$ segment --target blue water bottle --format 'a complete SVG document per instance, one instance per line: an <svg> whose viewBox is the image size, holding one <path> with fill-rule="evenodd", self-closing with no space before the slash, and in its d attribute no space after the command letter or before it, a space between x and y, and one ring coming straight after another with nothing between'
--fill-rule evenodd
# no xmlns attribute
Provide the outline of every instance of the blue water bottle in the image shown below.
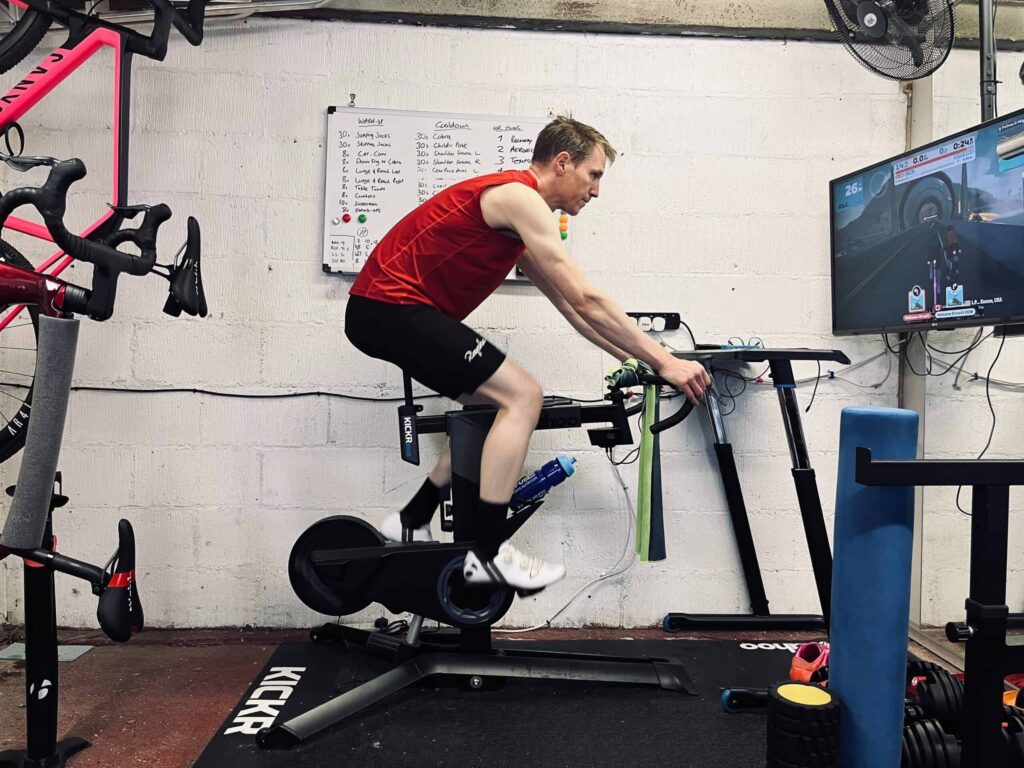
<svg viewBox="0 0 1024 768"><path fill-rule="evenodd" d="M557 458L548 462L535 472L520 479L515 486L509 505L511 510L516 511L540 499L547 494L550 489L562 482L574 473L576 458L560 454Z"/></svg>

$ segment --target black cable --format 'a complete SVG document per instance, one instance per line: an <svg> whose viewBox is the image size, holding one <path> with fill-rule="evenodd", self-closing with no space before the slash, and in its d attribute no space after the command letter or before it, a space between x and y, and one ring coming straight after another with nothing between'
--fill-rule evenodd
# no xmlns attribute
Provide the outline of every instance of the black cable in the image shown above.
<svg viewBox="0 0 1024 768"><path fill-rule="evenodd" d="M287 399L312 396L369 402L404 402L405 397L383 398L365 397L331 392L313 391L273 394L257 394L222 392L193 388L162 388L146 389L82 386L72 386L71 391L113 392L135 394L166 393L186 393L206 395L218 397L248 399ZM443 395L435 394L413 395L413 400L422 399L439 399ZM5 386L29 389L28 385L14 384L5 384Z"/></svg>
<svg viewBox="0 0 1024 768"><path fill-rule="evenodd" d="M902 354L899 349L893 349L889 342L888 337L888 333L882 333L881 335L884 343L886 347L887 351L898 356L898 355ZM898 343L903 344L903 341Z"/></svg>
<svg viewBox="0 0 1024 768"><path fill-rule="evenodd" d="M1001 354L1006 338L1005 333L1001 338L1000 344L996 354L986 374L986 399L992 418L992 423L986 444L977 458L980 459L986 453L990 446L993 438L996 425L996 414L991 399L990 388L992 371Z"/></svg>
<svg viewBox="0 0 1024 768"><path fill-rule="evenodd" d="M940 350L928 344L920 332L916 332L909 337L918 336L925 355L925 362L924 371L919 371L915 369L908 354L909 340L904 344L902 350L894 350L889 344L886 334L883 334L887 350L892 353L900 355L905 362L909 371L914 375L921 377L941 377L953 370L975 350L986 339L993 334L979 339L963 350ZM932 351L947 354L957 354L958 356L943 369L935 373L936 362ZM945 365L947 361L939 361Z"/></svg>
<svg viewBox="0 0 1024 768"><path fill-rule="evenodd" d="M616 466L622 466L635 463L639 457L639 446L630 451L623 459L616 461L612 456L611 449L608 450L608 458L611 463Z"/></svg>
<svg viewBox="0 0 1024 768"><path fill-rule="evenodd" d="M810 401L805 409L805 413L808 413L814 401L818 387L821 377L821 365L820 360L817 363L818 372L815 378L815 382Z"/></svg>
<svg viewBox="0 0 1024 768"><path fill-rule="evenodd" d="M940 377L945 375L955 368L963 361L967 358L973 349L971 349L961 354L948 365L944 370L939 373L929 373L928 375L936 377Z"/></svg>
<svg viewBox="0 0 1024 768"><path fill-rule="evenodd" d="M688 324L684 321L680 320L680 324L685 327L688 332L690 336L693 347L695 350L697 345L694 334L692 330Z"/></svg>
<svg viewBox="0 0 1024 768"><path fill-rule="evenodd" d="M994 334L994 330L987 335L973 341L965 348L961 350L948 350L940 349L926 343L926 345L931 351L942 354L959 354L972 351L978 347L982 341L986 340Z"/></svg>
<svg viewBox="0 0 1024 768"><path fill-rule="evenodd" d="M727 416L731 414L735 411L737 406L736 402L738 397L744 393L747 387L747 379L743 377L726 370L716 369L713 373L722 375L722 386L724 389L724 393L716 388L715 394L720 404L724 404L728 400L731 407L721 412L721 416ZM730 378L737 379L741 382L741 389L734 392L730 387L729 382Z"/></svg>
<svg viewBox="0 0 1024 768"><path fill-rule="evenodd" d="M924 336L921 332L917 332L918 340L922 347L925 356L926 368L926 375L933 376L934 361L934 357L929 350Z"/></svg>
<svg viewBox="0 0 1024 768"><path fill-rule="evenodd" d="M978 461L982 458L990 447L993 438L997 420L996 414L991 399L990 391L991 375L995 365L1000 356L1007 336L1003 334L996 354L986 374L985 380L986 382L985 390L987 403L992 417L992 421L988 438L984 447L977 457ZM958 486L956 498L956 505L959 511L964 514L969 516L972 514L961 507L959 499L963 486Z"/></svg>
<svg viewBox="0 0 1024 768"><path fill-rule="evenodd" d="M75 386L71 388L73 392L125 392L129 394L205 394L215 397L234 397L257 400L288 399L295 397L332 397L343 400L356 400L360 402L404 402L405 397L364 397L354 394L342 394L338 392L324 392L317 390L302 392L290 392L270 394L251 394L243 392L221 392L193 387L165 387L153 389L134 389L130 387L103 387ZM11 382L3 382L3 386L9 389L31 389L33 384L18 384ZM585 399L578 397L566 397L565 399L575 402L605 402L605 397L596 397L592 399ZM444 395L429 393L412 395L414 400L431 399L439 399ZM15 374L9 371L10 375L32 377L32 374Z"/></svg>
<svg viewBox="0 0 1024 768"><path fill-rule="evenodd" d="M606 453L609 460L614 466L621 466L635 463L639 458L640 447L638 443L636 448L632 449L623 459L616 461L613 457L613 451L612 447L606 448ZM642 426L643 418L643 409L638 416L637 421L637 427L638 431L642 436L643 430Z"/></svg>

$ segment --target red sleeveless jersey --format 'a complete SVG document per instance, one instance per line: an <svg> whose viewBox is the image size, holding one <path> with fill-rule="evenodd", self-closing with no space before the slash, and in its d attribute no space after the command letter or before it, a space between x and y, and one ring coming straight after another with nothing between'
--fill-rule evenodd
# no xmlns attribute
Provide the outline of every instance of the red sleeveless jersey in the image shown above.
<svg viewBox="0 0 1024 768"><path fill-rule="evenodd" d="M481 211L480 196L486 188L507 183L523 183L537 190L537 179L527 171L511 170L464 180L442 191L409 213L388 232L375 248L350 289L351 294L393 304L425 304L461 321L499 286L525 251L522 241L487 226Z"/></svg>

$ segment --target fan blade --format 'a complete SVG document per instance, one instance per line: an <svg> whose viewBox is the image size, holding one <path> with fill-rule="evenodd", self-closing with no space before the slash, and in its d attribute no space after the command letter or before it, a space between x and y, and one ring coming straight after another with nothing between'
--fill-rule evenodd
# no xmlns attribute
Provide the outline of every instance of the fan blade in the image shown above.
<svg viewBox="0 0 1024 768"><path fill-rule="evenodd" d="M927 16L918 27L919 33L923 35L928 33L940 18L940 14L935 13ZM953 14L953 9L965 0L947 0L948 11L952 17L952 20L955 25L955 14Z"/></svg>
<svg viewBox="0 0 1024 768"><path fill-rule="evenodd" d="M860 0L838 0L838 4L847 18L852 23L856 23L858 17L857 8Z"/></svg>
<svg viewBox="0 0 1024 768"><path fill-rule="evenodd" d="M882 0L877 4L886 14L889 27L893 30L899 42L909 48L915 66L920 67L924 62L924 54L918 37L915 31L910 29L902 20L892 0Z"/></svg>

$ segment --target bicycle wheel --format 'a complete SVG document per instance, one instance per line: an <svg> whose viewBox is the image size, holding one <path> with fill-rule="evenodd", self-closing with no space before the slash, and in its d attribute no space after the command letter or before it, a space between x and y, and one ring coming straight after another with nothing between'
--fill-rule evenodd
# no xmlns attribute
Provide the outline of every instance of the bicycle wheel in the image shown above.
<svg viewBox="0 0 1024 768"><path fill-rule="evenodd" d="M0 38L0 74L7 72L23 60L38 44L51 26L52 18L45 14L18 3L17 0L0 0L0 23L10 23L11 27Z"/></svg>
<svg viewBox="0 0 1024 768"><path fill-rule="evenodd" d="M0 338L0 462L5 461L20 450L25 442L30 414L35 370L39 312L36 306L25 307L4 329ZM32 270L32 264L6 241L0 240L0 260L22 268ZM11 310L0 311L0 319L6 319Z"/></svg>

